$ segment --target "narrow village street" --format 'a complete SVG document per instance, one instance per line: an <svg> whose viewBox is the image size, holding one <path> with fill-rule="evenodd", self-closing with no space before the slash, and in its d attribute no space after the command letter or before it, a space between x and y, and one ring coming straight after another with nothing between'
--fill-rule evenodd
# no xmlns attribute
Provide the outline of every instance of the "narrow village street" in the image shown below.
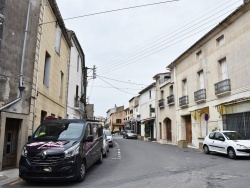
<svg viewBox="0 0 250 188"><path fill-rule="evenodd" d="M85 181L81 183L70 182L66 183L28 183L21 180L2 186L5 187L70 187L101 188L110 187L132 188L141 187L148 188L152 187L157 188L167 187L172 188L184 187L191 188L214 188L223 187L227 188L240 187L249 187L250 180L249 167L249 158L238 158L235 160L231 160L225 155L214 154L206 155L196 149L188 148L179 148L173 145L161 144L154 142L149 142L132 139L125 139L120 136L114 136L115 142L113 149L111 147L107 158L103 159L103 164L99 165L95 165L88 170Z"/></svg>

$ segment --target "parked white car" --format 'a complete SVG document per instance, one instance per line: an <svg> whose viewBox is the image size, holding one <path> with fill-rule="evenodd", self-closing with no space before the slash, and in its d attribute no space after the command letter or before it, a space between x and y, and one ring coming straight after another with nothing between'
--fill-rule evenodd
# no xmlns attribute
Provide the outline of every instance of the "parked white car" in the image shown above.
<svg viewBox="0 0 250 188"><path fill-rule="evenodd" d="M102 149L103 153L103 157L107 157L109 150L109 141L106 135L105 131L103 131L103 151Z"/></svg>
<svg viewBox="0 0 250 188"><path fill-rule="evenodd" d="M205 154L209 154L211 152L216 152L224 154L227 154L230 159L234 159L238 156L250 156L250 140L246 139L235 131L216 131L208 134L205 138L203 142L203 146L204 152Z"/></svg>
<svg viewBox="0 0 250 188"><path fill-rule="evenodd" d="M113 147L113 142L114 140L112 135L110 131L108 130L104 130L105 133L109 142L109 146L112 147Z"/></svg>

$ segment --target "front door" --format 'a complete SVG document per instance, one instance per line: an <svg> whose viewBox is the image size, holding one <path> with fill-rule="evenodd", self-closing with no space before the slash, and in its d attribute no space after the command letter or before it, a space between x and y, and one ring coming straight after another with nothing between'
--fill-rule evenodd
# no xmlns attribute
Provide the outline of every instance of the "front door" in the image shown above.
<svg viewBox="0 0 250 188"><path fill-rule="evenodd" d="M172 142L172 135L171 124L171 120L169 119L168 118L166 122L167 130L167 141Z"/></svg>
<svg viewBox="0 0 250 188"><path fill-rule="evenodd" d="M186 140L188 143L192 143L192 131L191 120L191 116L186 116L186 123L185 121L186 127Z"/></svg>
<svg viewBox="0 0 250 188"><path fill-rule="evenodd" d="M17 157L17 152L18 144L17 146L18 140L18 134L20 129L21 121L22 120L17 119L7 118L6 120L5 135L4 140L3 159L2 168L5 169L16 167Z"/></svg>

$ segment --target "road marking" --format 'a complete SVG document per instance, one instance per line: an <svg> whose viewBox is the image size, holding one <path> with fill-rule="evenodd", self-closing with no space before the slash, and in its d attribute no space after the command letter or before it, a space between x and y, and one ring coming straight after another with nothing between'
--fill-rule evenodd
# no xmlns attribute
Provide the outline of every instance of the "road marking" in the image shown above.
<svg viewBox="0 0 250 188"><path fill-rule="evenodd" d="M14 185L22 181L21 179L15 181L11 183L10 184L10 185Z"/></svg>

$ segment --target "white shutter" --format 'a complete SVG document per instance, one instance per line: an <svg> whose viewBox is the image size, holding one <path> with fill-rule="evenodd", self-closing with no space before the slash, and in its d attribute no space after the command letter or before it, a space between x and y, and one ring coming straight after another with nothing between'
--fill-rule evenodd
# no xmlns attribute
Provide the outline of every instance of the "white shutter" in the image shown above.
<svg viewBox="0 0 250 188"><path fill-rule="evenodd" d="M59 26L60 25L57 25L56 36L56 40L55 49L58 54L60 54L60 50L61 38L61 30Z"/></svg>
<svg viewBox="0 0 250 188"><path fill-rule="evenodd" d="M204 83L204 75L203 71L201 71L199 72L200 84L200 89L204 89L205 88Z"/></svg>
<svg viewBox="0 0 250 188"><path fill-rule="evenodd" d="M226 59L225 59L221 61L221 65L222 75L222 80L228 79L227 70L227 68Z"/></svg>

